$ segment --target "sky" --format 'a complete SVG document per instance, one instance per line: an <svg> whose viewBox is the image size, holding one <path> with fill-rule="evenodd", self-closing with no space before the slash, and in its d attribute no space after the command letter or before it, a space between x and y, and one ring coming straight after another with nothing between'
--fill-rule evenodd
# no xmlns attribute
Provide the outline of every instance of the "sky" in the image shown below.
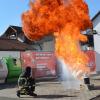
<svg viewBox="0 0 100 100"><path fill-rule="evenodd" d="M21 26L21 14L27 10L28 10L29 6L29 0L0 0L0 35L2 35L6 30L9 26L10 25ZM99 11L100 11L100 0L84 0L87 2L89 9L89 13L91 20L95 14Z"/></svg>

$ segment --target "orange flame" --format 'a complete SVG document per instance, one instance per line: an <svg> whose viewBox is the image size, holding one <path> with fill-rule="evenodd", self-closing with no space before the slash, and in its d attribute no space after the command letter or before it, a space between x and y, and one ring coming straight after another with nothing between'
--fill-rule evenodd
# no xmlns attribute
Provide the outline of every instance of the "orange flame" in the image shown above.
<svg viewBox="0 0 100 100"><path fill-rule="evenodd" d="M92 27L92 24L88 15L89 11L88 12L88 7L84 0L36 0L33 2L32 0L30 3L30 9L26 12L22 14L22 20L23 30L26 36L31 40L36 40L40 39L45 36L50 34L55 36L56 44L55 43L56 49L57 50L55 50L58 57L60 57L69 65L72 72L75 71L77 72L81 70L83 73L89 71L88 67L86 65L88 60L87 56L83 53L79 47L79 41L87 41L87 38L82 34L80 32Z"/></svg>

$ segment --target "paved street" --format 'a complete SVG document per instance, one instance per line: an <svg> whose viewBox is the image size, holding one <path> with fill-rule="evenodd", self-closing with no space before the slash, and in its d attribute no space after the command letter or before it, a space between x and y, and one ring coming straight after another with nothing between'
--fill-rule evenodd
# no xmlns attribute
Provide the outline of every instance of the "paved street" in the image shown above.
<svg viewBox="0 0 100 100"><path fill-rule="evenodd" d="M91 77L91 83L94 84L94 88L90 91L85 89L79 90L67 90L63 87L61 83L56 80L47 81L43 82L38 82L36 88L36 93L38 94L37 98L34 98L30 96L22 95L21 98L19 98L16 96L17 86L18 85L10 84L0 85L0 100L34 100L32 99L37 100L100 100L100 74L99 76L95 76Z"/></svg>

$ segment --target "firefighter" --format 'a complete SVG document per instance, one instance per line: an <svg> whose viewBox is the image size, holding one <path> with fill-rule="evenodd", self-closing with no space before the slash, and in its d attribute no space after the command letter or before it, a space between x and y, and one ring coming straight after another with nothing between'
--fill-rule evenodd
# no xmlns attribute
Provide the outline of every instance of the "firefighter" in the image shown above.
<svg viewBox="0 0 100 100"><path fill-rule="evenodd" d="M23 77L27 79L27 85L29 86L28 91L29 91L29 95L33 96L37 96L38 95L34 93L35 89L35 77L32 77L31 72L31 67L29 66L27 66L24 73L20 76Z"/></svg>

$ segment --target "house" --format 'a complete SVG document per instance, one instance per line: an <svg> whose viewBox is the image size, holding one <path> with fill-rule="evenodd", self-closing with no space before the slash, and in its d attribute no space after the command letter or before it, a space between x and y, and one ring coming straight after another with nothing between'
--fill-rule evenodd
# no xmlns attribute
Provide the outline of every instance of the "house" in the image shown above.
<svg viewBox="0 0 100 100"><path fill-rule="evenodd" d="M34 47L37 51L49 51L53 52L54 50L54 40L53 36L48 35L50 36L46 36L42 39L38 41L31 41L26 37L25 36L23 30L22 32L22 27L16 26L12 26L10 25L1 37L1 38L8 39L14 39L24 43L29 44L29 45Z"/></svg>
<svg viewBox="0 0 100 100"><path fill-rule="evenodd" d="M100 33L100 10L92 19L93 25L93 29L97 31L97 33Z"/></svg>
<svg viewBox="0 0 100 100"><path fill-rule="evenodd" d="M55 64L54 51L54 38L51 36L46 36L42 39L38 41L31 41L27 38L25 36L23 32L21 27L15 26L9 26L2 36L0 38L0 59L2 59L2 57L6 57L10 56L16 59L17 58L21 58L22 62L26 61L27 63L29 60L29 66L37 66L36 67L37 69L36 76L41 77L39 76L44 76L51 75L51 71L47 68L50 66L51 66L50 68L54 67L53 70L54 70L53 72L55 71L55 67L54 62ZM33 53L30 55L32 55L27 61L27 52L20 52L23 51L30 51L30 50L34 52L29 52L28 53L29 56L29 53ZM26 55L25 59L23 59L22 54L25 53L24 55ZM41 55L46 55L42 57L46 58L44 61L41 56ZM39 58L39 60L37 60L31 57L36 56L35 58ZM34 65L33 63L34 59L36 63L37 62L38 63ZM26 64L24 65L26 66L28 65ZM23 65L21 62L22 66L23 66ZM30 64L32 63L32 65ZM34 71L34 67L33 68ZM31 61L32 59L32 62Z"/></svg>
<svg viewBox="0 0 100 100"><path fill-rule="evenodd" d="M94 41L94 48L96 61L96 72L99 73L100 71L100 10L92 19L93 24L93 28L96 32L98 34L93 35Z"/></svg>

